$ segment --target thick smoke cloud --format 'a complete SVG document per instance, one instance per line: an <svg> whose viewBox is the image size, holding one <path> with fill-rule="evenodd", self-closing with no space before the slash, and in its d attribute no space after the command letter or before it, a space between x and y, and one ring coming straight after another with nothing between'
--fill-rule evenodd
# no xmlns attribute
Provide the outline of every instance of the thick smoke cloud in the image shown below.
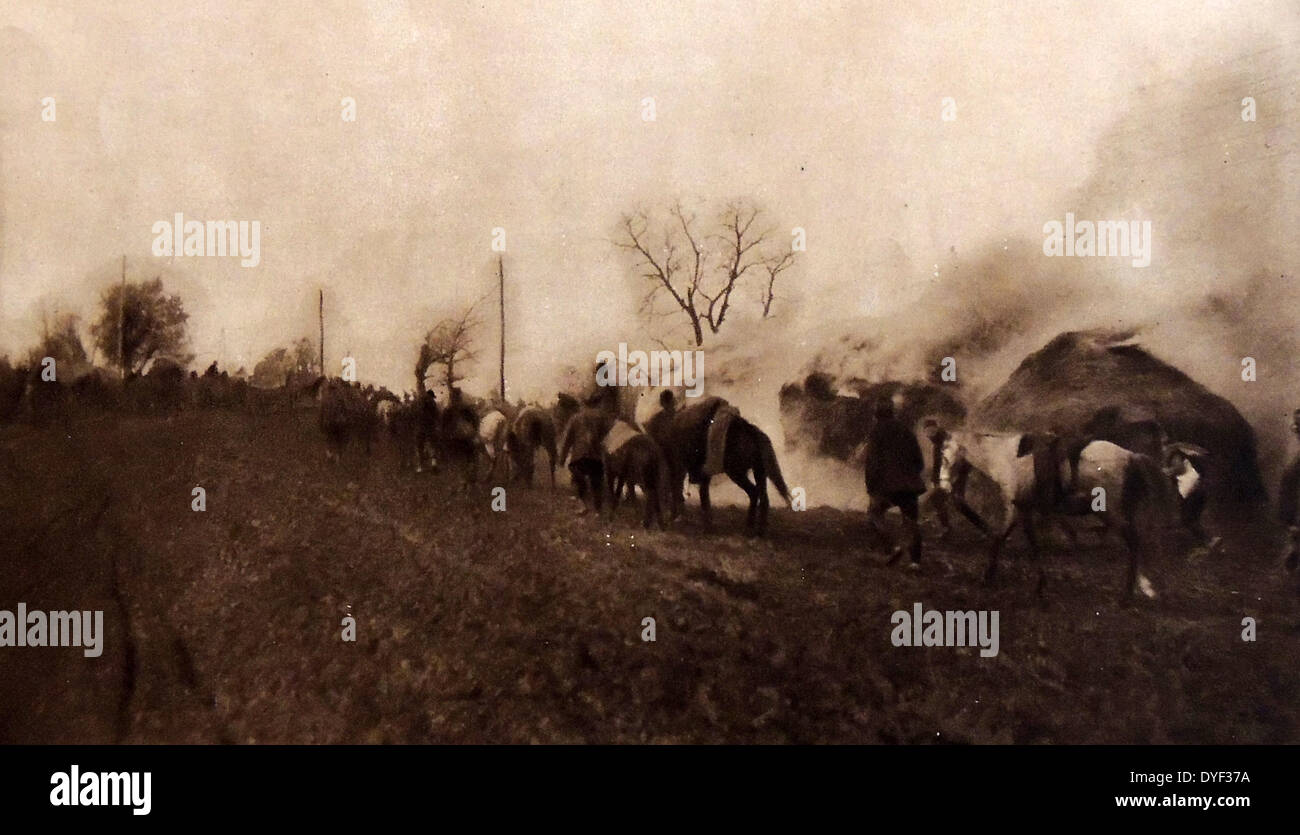
<svg viewBox="0 0 1300 835"><path fill-rule="evenodd" d="M840 381L933 380L945 356L956 359L961 397L971 405L1000 385L1023 358L1062 331L1099 328L1132 333L1137 342L1235 404L1257 430L1266 477L1273 478L1287 446L1287 418L1300 401L1296 312L1300 296L1295 277L1300 196L1294 120L1296 60L1285 49L1266 49L1224 71L1216 65L1196 76L1141 92L1098 143L1087 179L1060 200L1055 214L1041 219L1063 221L1068 211L1081 220L1151 220L1154 252L1149 268L1134 268L1128 258L1045 257L1040 229L990 241L969 253L955 253L929 276L876 274L865 279L921 287L918 292L888 300L880 314L832 324L818 320L819 309L807 309L790 330L829 333L792 374L787 355L773 347L769 361L792 381L814 369L833 373ZM1258 122L1242 121L1242 97L1255 97ZM1242 380L1242 360L1249 356L1257 362L1257 380ZM901 268L897 257L887 268Z"/></svg>

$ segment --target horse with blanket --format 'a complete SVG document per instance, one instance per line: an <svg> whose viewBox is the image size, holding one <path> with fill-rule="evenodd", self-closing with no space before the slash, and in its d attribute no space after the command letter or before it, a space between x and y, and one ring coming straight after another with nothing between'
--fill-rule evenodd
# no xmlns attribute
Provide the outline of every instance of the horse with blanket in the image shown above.
<svg viewBox="0 0 1300 835"><path fill-rule="evenodd" d="M721 397L707 397L688 406L677 408L676 397L667 390L662 397L663 409L647 421L648 432L665 454L669 470L674 518L678 517L683 502L681 486L685 477L699 486L701 507L705 528L711 528L710 479L724 472L750 498L745 532L761 535L766 532L768 509L767 481L769 477L787 504L791 502L770 438Z"/></svg>
<svg viewBox="0 0 1300 835"><path fill-rule="evenodd" d="M945 456L941 464L943 482L964 487L967 473L976 469L990 478L1000 491L1004 518L998 530L984 523L979 527L992 531L985 581L993 582L1002 546L1017 525L1022 525L1031 556L1038 568L1038 592L1042 591L1046 580L1039 558L1035 521L1037 516L1075 516L1097 514L1107 526L1117 529L1126 543L1130 558L1121 596L1126 601L1137 588L1153 598L1151 583L1141 573L1142 560L1161 548L1160 533L1176 495L1171 482L1157 460L1107 441L1090 441L1075 454L1068 443L1054 433L957 431L952 434L952 456ZM966 502L963 489L954 489L951 498L965 515L979 517Z"/></svg>
<svg viewBox="0 0 1300 835"><path fill-rule="evenodd" d="M603 465L612 515L617 509L621 495L626 486L628 500L634 496L634 487L641 487L644 497L643 526L648 529L654 524L664 529L664 510L672 504L668 463L658 444L647 434L628 422L618 420L602 440Z"/></svg>

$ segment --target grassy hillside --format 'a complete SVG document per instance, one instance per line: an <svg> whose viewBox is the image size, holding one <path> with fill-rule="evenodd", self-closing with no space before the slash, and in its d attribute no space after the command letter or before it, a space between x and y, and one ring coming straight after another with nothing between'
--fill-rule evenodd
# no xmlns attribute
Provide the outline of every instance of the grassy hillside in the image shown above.
<svg viewBox="0 0 1300 835"><path fill-rule="evenodd" d="M102 658L84 659L79 649L0 648L0 742L1300 742L1300 596L1276 565L1274 545L1149 568L1161 598L1123 609L1116 604L1123 565L1117 546L1052 549L1048 593L1039 601L1018 539L997 588L982 588L980 544L968 527L958 542L937 550L927 526L928 563L918 574L885 567L861 546L862 516L829 509L774 512L770 541L745 540L738 508L719 513L720 534L700 536L694 514L670 533L645 533L628 507L613 524L577 515L568 491L509 489L506 513L492 513L486 481L464 491L457 475L398 474L391 449L328 464L310 416L250 417L210 410L175 417L78 422L62 428L0 428L0 608L104 609L108 638ZM1001 652L987 660L974 649L893 647L890 614L920 601L928 608L1000 610ZM358 620L358 641L342 642L340 620L350 613ZM1241 618L1258 618L1259 641L1241 641ZM641 641L641 620L657 619L657 641ZM191 511L191 489L206 489L207 511Z"/></svg>

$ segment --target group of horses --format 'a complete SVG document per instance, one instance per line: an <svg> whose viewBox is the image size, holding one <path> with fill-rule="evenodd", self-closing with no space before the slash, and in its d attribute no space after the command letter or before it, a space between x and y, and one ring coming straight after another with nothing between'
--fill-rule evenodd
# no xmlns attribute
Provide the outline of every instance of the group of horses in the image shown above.
<svg viewBox="0 0 1300 835"><path fill-rule="evenodd" d="M552 406L494 403L473 405L453 389L448 403L439 403L430 392L422 392L410 401L375 400L357 385L335 378L320 378L312 388L320 402L320 426L327 440L327 457L336 459L353 440L370 451L373 437L380 431L388 433L400 451L401 466L437 470L444 461L463 470L467 484L483 476L533 486L538 453L544 454L550 485L555 488L555 468L567 464L576 485L585 485L598 510L616 511L621 497L632 498L639 487L645 504L644 526L664 526L681 515L684 502L682 486L687 479L697 485L705 527L711 527L710 478L724 473L750 497L745 532L760 535L766 532L769 505L767 486L769 479L787 503L791 500L769 436L739 414L727 423L725 437L709 437L714 415L726 403L718 398L681 401L686 404L666 415L644 419L645 392L622 387L600 406L561 392ZM576 466L579 455L571 441L578 427L594 429L593 451L584 453L593 469ZM711 442L719 450L713 470L708 465Z"/></svg>
<svg viewBox="0 0 1300 835"><path fill-rule="evenodd" d="M335 452L353 436L364 438L368 449L371 430L382 425L404 449L412 450L416 470L458 458L470 482L483 471L512 483L533 484L537 454L545 453L551 489L555 488L555 467L566 465L576 426L593 426L600 439L599 451L592 454L590 494L598 511L616 512L620 498L641 489L646 528L679 518L683 507L683 482L697 485L704 526L711 527L710 479L724 472L749 498L745 533L762 536L767 528L769 479L788 504L791 500L769 436L739 413L726 422L724 438L710 435L728 403L716 397L694 402L660 398L667 406L639 419L647 392L624 389L607 409L562 393L552 406L489 404L476 410L455 396L443 407L428 394L378 410L345 382L328 379L321 387L321 425ZM1204 545L1208 540L1198 522L1206 491L1199 479L1206 450L1159 436L1141 443L1114 433L1099 432L1071 448L1067 440L1046 432L984 432L958 429L946 434L938 468L946 497L989 538L985 582L993 583L1004 544L1017 527L1022 528L1038 573L1039 592L1045 584L1037 530L1041 521L1089 515L1101 521L1100 534L1117 533L1128 551L1123 597L1139 591L1154 597L1153 587L1142 573L1142 563L1163 545L1173 519ZM966 485L976 471L994 486L1001 508L1001 523L992 525L967 502ZM589 472L568 461L575 484L581 484ZM1071 541L1078 541L1071 527L1063 526Z"/></svg>
<svg viewBox="0 0 1300 835"><path fill-rule="evenodd" d="M546 454L552 489L556 465L567 465L583 499L582 483L598 511L607 506L610 515L617 511L621 498L633 499L639 487L644 505L642 524L648 529L681 517L684 504L683 484L687 481L697 486L704 528L712 528L710 485L713 475L726 474L749 498L745 533L763 536L767 527L769 504L767 487L769 480L788 504L791 498L769 437L753 423L736 413L723 424L719 413L730 405L719 398L705 398L677 409L674 392L663 390L665 407L648 417L637 419L635 398L610 398L600 405L584 404L562 393L553 407L526 406L512 417L496 407L480 418L478 437L472 443L492 473L504 466L507 480L518 479L531 486L537 452ZM584 447L576 437L587 432L594 443Z"/></svg>

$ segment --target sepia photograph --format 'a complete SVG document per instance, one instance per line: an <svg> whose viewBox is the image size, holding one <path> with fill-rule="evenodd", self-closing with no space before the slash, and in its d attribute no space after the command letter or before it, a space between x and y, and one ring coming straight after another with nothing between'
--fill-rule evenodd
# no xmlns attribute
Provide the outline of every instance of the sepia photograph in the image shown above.
<svg viewBox="0 0 1300 835"><path fill-rule="evenodd" d="M29 769L38 806L121 806L149 816L162 770L115 765L114 752L186 745L195 761L217 748L343 747L422 750L450 769L473 747L867 747L865 762L916 746L1188 746L1272 746L1300 744L1300 14L1294 0L1188 3L1183 0L617 3L594 0L195 0L7 0L0 9L0 750L94 745L97 759ZM1232 754L1211 770L1148 772L1122 752L1088 804L1248 808L1255 774Z"/></svg>

